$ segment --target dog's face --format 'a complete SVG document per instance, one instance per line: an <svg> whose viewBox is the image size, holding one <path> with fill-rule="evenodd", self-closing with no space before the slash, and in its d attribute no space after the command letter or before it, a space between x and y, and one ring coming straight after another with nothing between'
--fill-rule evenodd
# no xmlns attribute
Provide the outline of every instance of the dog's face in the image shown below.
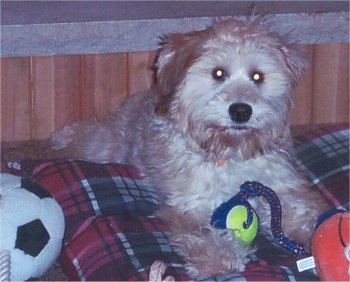
<svg viewBox="0 0 350 282"><path fill-rule="evenodd" d="M175 34L168 37L159 55L157 66L157 80L160 97L157 112L167 116L178 124L179 129L190 136L192 141L205 153L207 159L215 161L231 158L246 159L269 150L288 150L289 142L289 132L287 124L287 114L291 100L290 95L291 89L298 80L306 67L305 59L295 50L285 44L281 39L267 31L260 24L249 22L228 21L220 22L205 30L184 34Z"/></svg>

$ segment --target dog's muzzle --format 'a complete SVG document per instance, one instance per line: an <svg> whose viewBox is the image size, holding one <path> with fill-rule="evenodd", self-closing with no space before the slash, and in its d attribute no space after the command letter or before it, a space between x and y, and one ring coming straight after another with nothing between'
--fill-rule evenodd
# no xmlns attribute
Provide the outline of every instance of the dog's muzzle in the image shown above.
<svg viewBox="0 0 350 282"><path fill-rule="evenodd" d="M243 103L234 103L232 104L231 104L228 110L229 112L229 114L232 120L233 121L237 123L243 123L249 121L249 120L252 115L252 108L250 105Z"/></svg>

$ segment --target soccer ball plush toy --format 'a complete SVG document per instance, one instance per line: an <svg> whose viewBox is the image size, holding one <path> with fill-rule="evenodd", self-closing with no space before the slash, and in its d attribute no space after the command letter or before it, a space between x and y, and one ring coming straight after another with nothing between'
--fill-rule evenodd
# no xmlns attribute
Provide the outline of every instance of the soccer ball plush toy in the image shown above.
<svg viewBox="0 0 350 282"><path fill-rule="evenodd" d="M43 189L38 185L26 179L22 179L13 175L7 174L1 174L0 197L0 260L1 266L0 275L5 280L25 280L42 276L52 265L55 261L60 253L64 231L64 216L61 208L55 200Z"/></svg>

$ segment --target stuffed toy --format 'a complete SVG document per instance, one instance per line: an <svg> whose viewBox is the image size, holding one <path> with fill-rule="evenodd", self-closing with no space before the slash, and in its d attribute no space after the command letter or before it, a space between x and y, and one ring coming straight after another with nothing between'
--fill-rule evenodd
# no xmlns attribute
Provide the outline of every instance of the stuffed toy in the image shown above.
<svg viewBox="0 0 350 282"><path fill-rule="evenodd" d="M61 208L55 200L42 188L28 179L22 179L16 176L9 174L1 174L0 193L0 274L1 281L18 280L26 280L40 277L50 268L57 258L61 250L64 231L64 216Z"/></svg>
<svg viewBox="0 0 350 282"><path fill-rule="evenodd" d="M350 281L350 213L343 210L331 210L320 217L319 222L317 226L311 242L311 249L315 262L317 273L321 280L328 281Z"/></svg>
<svg viewBox="0 0 350 282"><path fill-rule="evenodd" d="M250 244L254 239L258 231L258 219L254 210L248 201L249 198L262 196L268 201L271 211L271 229L275 242L284 249L294 255L299 256L309 255L303 246L287 238L281 228L282 220L282 211L281 204L275 192L270 188L256 181L247 181L239 187L241 191L228 201L220 205L214 212L211 219L211 224L217 228L226 229L231 229L234 231L234 235L246 244ZM236 210L238 206L240 210Z"/></svg>

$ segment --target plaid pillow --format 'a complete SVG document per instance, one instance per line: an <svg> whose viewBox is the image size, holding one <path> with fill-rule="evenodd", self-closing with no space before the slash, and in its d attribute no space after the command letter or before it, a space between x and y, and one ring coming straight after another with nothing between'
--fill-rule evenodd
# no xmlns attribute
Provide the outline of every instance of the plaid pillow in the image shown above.
<svg viewBox="0 0 350 282"><path fill-rule="evenodd" d="M188 280L184 270L184 263L168 243L166 226L151 214L157 209L158 199L153 190L135 168L116 164L98 164L79 161L50 161L37 166L33 171L31 178L49 191L61 205L66 217L66 233L64 246L60 259L61 267L70 280L147 280L151 264L156 260L162 260L170 266L168 274L173 275L178 280ZM349 131L343 127L327 127L296 137L295 141L298 163L309 175L314 189L320 189L335 206L346 205L349 195L349 171L348 145ZM259 235L255 242L259 248L252 256L245 272L228 274L207 278L211 280L276 280L280 281L291 280L318 280L313 271L298 272L294 258L278 247L272 239Z"/></svg>
<svg viewBox="0 0 350 282"><path fill-rule="evenodd" d="M114 280L147 280L150 267L155 260L162 260L170 266L167 273L181 280L187 280L183 262L168 243L165 225L152 215L159 207L157 195L153 189L134 167L117 164L100 164L81 161L55 160L42 163L34 168L31 174L31 179L46 189L57 201L61 206L65 216L66 226L64 242L64 246L59 259L63 270L70 280L97 280L101 281Z"/></svg>

